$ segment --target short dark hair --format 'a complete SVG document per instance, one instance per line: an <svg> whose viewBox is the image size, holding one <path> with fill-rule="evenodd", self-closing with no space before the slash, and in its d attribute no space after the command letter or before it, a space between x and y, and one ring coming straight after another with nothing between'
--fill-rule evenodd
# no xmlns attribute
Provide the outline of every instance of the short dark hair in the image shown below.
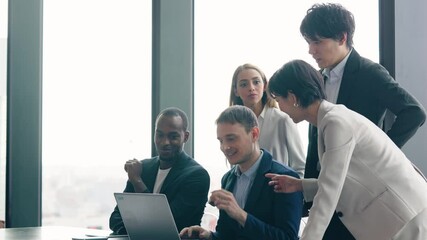
<svg viewBox="0 0 427 240"><path fill-rule="evenodd" d="M258 121L256 116L254 112L249 108L245 106L239 105L233 105L224 110L216 120L216 124L227 123L234 124L238 123L242 125L245 129L247 133L249 133L253 127L258 127Z"/></svg>
<svg viewBox="0 0 427 240"><path fill-rule="evenodd" d="M271 96L278 96L287 97L289 92L292 92L298 99L300 107L306 108L312 103L317 100L326 99L324 91L323 76L309 64L302 60L294 60L285 64L278 70L274 73L269 82L268 91Z"/></svg>
<svg viewBox="0 0 427 240"><path fill-rule="evenodd" d="M156 119L156 126L158 121L161 116L176 116L181 117L183 124L183 130L186 131L187 131L188 127L188 118L185 112L182 110L176 107L168 107L170 108L166 108L159 113Z"/></svg>
<svg viewBox="0 0 427 240"><path fill-rule="evenodd" d="M341 40L345 32L347 35L347 47L350 48L353 46L353 37L355 29L355 23L353 14L341 5L332 3L328 3L326 4L314 4L311 8L307 10L307 13L302 22L300 26L300 31L304 38L307 38L311 40L319 40L319 38L330 38L336 40Z"/></svg>

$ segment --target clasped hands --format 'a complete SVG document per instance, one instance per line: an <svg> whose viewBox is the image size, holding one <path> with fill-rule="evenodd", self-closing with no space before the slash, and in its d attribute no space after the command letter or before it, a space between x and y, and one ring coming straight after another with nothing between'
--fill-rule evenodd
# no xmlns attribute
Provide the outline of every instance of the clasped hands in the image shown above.
<svg viewBox="0 0 427 240"><path fill-rule="evenodd" d="M142 165L140 161L134 158L135 159L128 160L124 165L124 170L127 172L128 176L129 179L132 183L141 179L142 167Z"/></svg>
<svg viewBox="0 0 427 240"><path fill-rule="evenodd" d="M138 160L134 158L134 159L129 160L125 163L124 168L128 175L129 180L132 184L134 188L135 192L143 192L147 190L147 188L145 184L141 178L142 170L142 165L141 161Z"/></svg>

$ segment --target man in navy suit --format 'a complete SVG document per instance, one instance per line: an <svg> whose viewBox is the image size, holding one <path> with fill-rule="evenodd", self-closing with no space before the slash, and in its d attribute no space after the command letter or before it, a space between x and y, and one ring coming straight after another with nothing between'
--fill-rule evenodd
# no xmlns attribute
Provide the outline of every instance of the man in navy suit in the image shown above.
<svg viewBox="0 0 427 240"><path fill-rule="evenodd" d="M395 115L395 121L386 133L398 147L402 147L416 132L419 127L423 124L426 118L425 110L415 98L398 84L383 66L368 59L361 57L353 47L353 36L355 29L355 24L353 14L339 4L315 4L309 9L300 26L300 31L307 42L309 47L309 52L316 61L325 79L325 91L329 102L340 104L363 115L383 129L384 116L387 110ZM314 126L310 126L309 133L309 141L304 178L317 178L319 174L319 162L317 149L317 130ZM354 239L335 214L323 239ZM309 203L305 205L309 209Z"/></svg>
<svg viewBox="0 0 427 240"><path fill-rule="evenodd" d="M293 170L272 159L271 154L259 147L258 141L260 133L256 116L252 110L244 106L236 105L225 109L216 121L217 125L217 137L220 143L220 148L233 168L223 176L221 189L213 191L208 202L220 209L220 213L215 232L208 231L198 226L185 227L181 232L182 236L195 236L201 239L217 239L228 240L251 239L255 240L264 239L286 240L297 239L302 212L303 201L301 191L289 194L275 194L274 189L268 185L269 179L265 177L265 173L272 172L279 173L299 178L297 173Z"/></svg>

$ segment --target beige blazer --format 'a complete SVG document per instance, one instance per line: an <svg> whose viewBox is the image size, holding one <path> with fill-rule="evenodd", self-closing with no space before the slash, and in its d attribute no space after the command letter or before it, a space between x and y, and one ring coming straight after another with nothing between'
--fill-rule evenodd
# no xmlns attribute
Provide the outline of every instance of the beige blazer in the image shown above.
<svg viewBox="0 0 427 240"><path fill-rule="evenodd" d="M380 240L393 238L408 222L427 208L427 183L414 169L411 163L404 154L389 138L385 133L370 121L361 115L348 109L343 105L332 104L325 100L321 103L318 113L318 144L319 162L321 169L318 179L303 179L304 198L308 201L314 200L309 214L309 218L301 239L321 239L335 210L342 221L357 240L370 239Z"/></svg>

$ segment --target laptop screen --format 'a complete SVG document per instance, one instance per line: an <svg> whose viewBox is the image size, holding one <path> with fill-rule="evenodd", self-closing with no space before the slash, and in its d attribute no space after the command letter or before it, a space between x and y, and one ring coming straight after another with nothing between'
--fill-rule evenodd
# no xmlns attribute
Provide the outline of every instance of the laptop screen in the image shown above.
<svg viewBox="0 0 427 240"><path fill-rule="evenodd" d="M130 240L180 240L179 234L177 229L165 194L140 193L114 193L114 195Z"/></svg>

